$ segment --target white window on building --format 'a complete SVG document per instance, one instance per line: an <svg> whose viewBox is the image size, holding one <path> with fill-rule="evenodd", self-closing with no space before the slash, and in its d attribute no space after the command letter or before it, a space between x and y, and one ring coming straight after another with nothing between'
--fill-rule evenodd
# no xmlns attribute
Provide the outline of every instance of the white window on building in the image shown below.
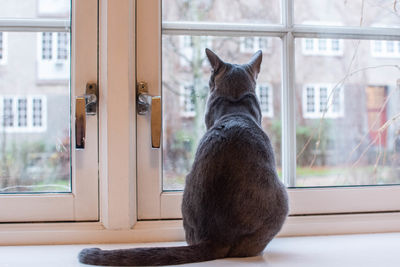
<svg viewBox="0 0 400 267"><path fill-rule="evenodd" d="M7 60L7 33L5 32L0 32L0 65L6 64Z"/></svg>
<svg viewBox="0 0 400 267"><path fill-rule="evenodd" d="M302 41L302 50L304 55L311 55L334 56L339 56L343 55L343 40L339 39L329 39L307 38L303 38Z"/></svg>
<svg viewBox="0 0 400 267"><path fill-rule="evenodd" d="M66 32L44 32L42 33L38 33L38 66L37 77L39 81L57 81L64 82L69 80L70 72L69 66L70 58L70 33Z"/></svg>
<svg viewBox="0 0 400 267"><path fill-rule="evenodd" d="M335 85L329 84L310 84L303 87L303 114L304 118L320 118L323 116L326 118L336 118L344 116L344 96L342 88L335 88Z"/></svg>
<svg viewBox="0 0 400 267"><path fill-rule="evenodd" d="M372 40L374 41L371 41L371 54L373 57L390 58L399 58L400 56L400 41L377 40Z"/></svg>
<svg viewBox="0 0 400 267"><path fill-rule="evenodd" d="M195 115L195 102L194 104L195 95L194 86L192 85L182 85L181 88L181 98L180 96L181 108L182 112L181 113L183 117L194 117Z"/></svg>
<svg viewBox="0 0 400 267"><path fill-rule="evenodd" d="M240 48L240 52L245 53L254 53L259 50L261 50L265 53L269 52L270 48L270 40L266 37L242 37L241 39Z"/></svg>
<svg viewBox="0 0 400 267"><path fill-rule="evenodd" d="M262 112L263 117L273 117L273 92L272 87L268 84L260 84L256 86L256 93L258 97L260 103L260 107Z"/></svg>
<svg viewBox="0 0 400 267"><path fill-rule="evenodd" d="M212 37L208 36L195 36L186 35L182 36L179 36L179 40L180 56L180 65L184 67L188 67L193 60L193 54L194 46L200 46L203 51L206 48L211 48L212 46ZM203 60L203 66L207 66L208 65L207 60Z"/></svg>
<svg viewBox="0 0 400 267"><path fill-rule="evenodd" d="M0 115L2 121L1 125L6 132L42 132L46 130L46 96L0 96L0 105L1 117Z"/></svg>

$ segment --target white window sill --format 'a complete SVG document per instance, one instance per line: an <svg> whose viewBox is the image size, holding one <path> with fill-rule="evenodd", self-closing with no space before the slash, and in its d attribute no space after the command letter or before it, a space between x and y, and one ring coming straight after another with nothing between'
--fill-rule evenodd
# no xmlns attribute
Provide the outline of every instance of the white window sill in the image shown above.
<svg viewBox="0 0 400 267"><path fill-rule="evenodd" d="M322 266L326 267L335 266L361 266L365 267L374 266L386 266L384 267L398 266L398 241L400 238L400 233L389 233L385 234L375 234L328 236L298 237L276 238L270 243L262 255L256 257L246 258L232 258L200 263L191 264L190 266L239 266L237 267L254 266L287 267L308 266ZM0 266L11 266L15 267L24 266L39 267L68 266L86 266L78 262L77 255L82 248L94 246L93 244L85 245L22 246L10 246L0 247ZM126 244L103 244L95 246L105 249L125 248L147 246L171 246L184 245L184 242L170 242L166 243Z"/></svg>
<svg viewBox="0 0 400 267"><path fill-rule="evenodd" d="M105 228L102 223L97 222L67 223L46 223L0 224L0 246L21 245L73 244L100 243L131 243L154 242L184 241L184 233L181 220L165 220L163 221L144 221L138 222L130 229L123 229L117 230ZM281 237L329 235L354 234L379 233L400 232L400 212L392 212L390 213L356 214L340 215L291 216L286 221L281 231L277 236Z"/></svg>

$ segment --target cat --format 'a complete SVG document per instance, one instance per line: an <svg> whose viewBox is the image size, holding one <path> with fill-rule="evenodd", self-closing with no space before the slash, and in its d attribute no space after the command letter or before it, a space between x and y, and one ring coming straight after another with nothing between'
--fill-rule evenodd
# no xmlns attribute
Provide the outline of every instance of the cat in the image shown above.
<svg viewBox="0 0 400 267"><path fill-rule="evenodd" d="M137 248L116 250L84 249L79 255L79 260L83 263L97 265L142 266L170 265L206 261L228 257L246 257L259 255L280 230L287 216L288 210L288 201L286 189L277 176L273 149L266 133L261 128L261 110L255 91L257 77L260 71L262 51L256 52L248 63L242 65L226 63L210 50L206 49L206 55L212 67L212 72L209 82L210 88L205 117L207 131L199 143L192 168L186 179L182 205L183 225L188 246L161 248Z"/></svg>

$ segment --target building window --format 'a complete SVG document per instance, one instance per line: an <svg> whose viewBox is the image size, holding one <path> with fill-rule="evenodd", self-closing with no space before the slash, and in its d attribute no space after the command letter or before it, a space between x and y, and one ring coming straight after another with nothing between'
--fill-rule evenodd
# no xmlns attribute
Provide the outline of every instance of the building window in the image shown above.
<svg viewBox="0 0 400 267"><path fill-rule="evenodd" d="M396 58L400 57L400 41L394 41L378 40L374 40L372 41L371 42L371 52L372 56L376 57L380 57L385 58L383 57L391 58L395 57Z"/></svg>
<svg viewBox="0 0 400 267"><path fill-rule="evenodd" d="M266 84L261 84L256 86L256 93L258 97L260 103L260 107L262 112L262 115L266 117L273 117L273 99L271 86Z"/></svg>
<svg viewBox="0 0 400 267"><path fill-rule="evenodd" d="M38 69L37 73L38 77L38 80L43 81L49 80L56 81L64 81L69 80L70 71L69 67L70 55L70 33L66 32L60 32L56 33L50 32L44 32L39 34L38 63Z"/></svg>
<svg viewBox="0 0 400 267"><path fill-rule="evenodd" d="M25 98L20 98L19 100L18 98L18 103L17 107L18 111L18 127L27 127L27 122L28 124L27 118L28 114L27 113L27 99Z"/></svg>
<svg viewBox="0 0 400 267"><path fill-rule="evenodd" d="M181 99L182 115L185 117L194 117L196 112L195 109L195 95L194 86L192 85L183 85L185 86L181 86Z"/></svg>
<svg viewBox="0 0 400 267"><path fill-rule="evenodd" d="M304 118L320 118L323 116L327 118L335 118L343 116L343 88L335 88L334 85L318 84L313 84L311 85L305 85L303 92L303 114Z"/></svg>
<svg viewBox="0 0 400 267"><path fill-rule="evenodd" d="M60 60L66 60L68 59L69 51L69 33L62 32L64 33L57 33L57 59Z"/></svg>
<svg viewBox="0 0 400 267"><path fill-rule="evenodd" d="M241 40L240 47L240 51L244 53L253 53L259 50L261 50L265 53L269 51L270 47L270 42L268 38L264 37L242 37Z"/></svg>
<svg viewBox="0 0 400 267"><path fill-rule="evenodd" d="M343 41L338 39L328 39L308 38L304 38L302 42L302 48L303 54L308 55L313 55L334 56L339 56L343 55Z"/></svg>
<svg viewBox="0 0 400 267"><path fill-rule="evenodd" d="M7 33L5 32L0 32L0 65L4 64L6 63L7 55Z"/></svg>
<svg viewBox="0 0 400 267"><path fill-rule="evenodd" d="M181 35L183 36L179 36L179 45L180 61L180 65L184 67L186 67L190 66L190 62L195 61L193 51L195 46L201 46L203 51L206 47L210 48L212 45L212 38L209 36L199 36ZM208 64L206 60L203 61L203 66L207 66L207 64Z"/></svg>
<svg viewBox="0 0 400 267"><path fill-rule="evenodd" d="M3 126L6 127L13 127L14 125L14 120L13 103L13 99L11 98L4 98L3 101Z"/></svg>
<svg viewBox="0 0 400 267"><path fill-rule="evenodd" d="M2 125L6 132L41 132L46 130L46 108L45 106L46 100L45 96L7 96L1 97L0 95L1 104L2 106L0 110L2 110Z"/></svg>

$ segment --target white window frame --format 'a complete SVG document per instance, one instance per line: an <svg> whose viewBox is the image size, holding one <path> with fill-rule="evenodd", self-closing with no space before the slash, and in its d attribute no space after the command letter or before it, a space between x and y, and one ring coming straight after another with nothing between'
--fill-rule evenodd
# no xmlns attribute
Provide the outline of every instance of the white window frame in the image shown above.
<svg viewBox="0 0 400 267"><path fill-rule="evenodd" d="M145 173L137 167L136 161L142 158L154 157L151 163L160 165L160 159L155 151L142 151L136 140L150 142L148 131L136 133L135 128L142 122L147 120L143 117L136 117L135 104L135 93L136 83L149 75L157 76L158 69L153 69L151 64L158 64L161 55L147 30L155 30L159 37L161 32L159 20L154 14L161 14L157 1L130 1L100 0L100 13L100 141L100 222L69 223L0 224L0 245L103 243L111 242L128 243L184 240L184 233L181 220L160 220L138 221L138 216L142 216L144 212L137 209L137 199L143 198L149 192L147 208L168 207L179 205L179 193L170 192L171 197L162 196L161 188L158 181L151 179L152 175L159 179L158 173L149 172ZM362 190L355 188L322 190L315 187L305 190L289 189L291 203L299 202L300 205L290 212L297 215L288 217L279 236L392 232L400 231L400 213L394 211L399 209L398 189L394 187L381 187L384 191L367 187ZM283 101L293 105L285 105L284 115L294 119L296 112L293 95L289 93L294 84L294 79L289 79L294 73L294 64L285 64L282 68L290 70L283 78ZM288 32L282 27L270 26L262 30L277 36L283 35L283 46L286 52L282 54L284 62L293 62L294 48L293 31ZM328 212L322 207L325 202L335 203L338 193L347 204L345 211L338 204L335 210L328 210L336 214L323 215ZM290 128L294 129L296 122L288 120L284 125L283 137L287 141L284 150L294 143L293 136L286 134ZM144 175L159 191L158 197L148 190L139 190L144 181L137 178ZM136 69L142 65L134 63L144 54L156 54L135 77ZM385 199L392 206L382 206L381 201L370 201L370 207L367 211L358 201L362 197L367 197L373 200ZM293 11L293 2L285 0L283 4L284 24L290 27L290 22L285 14ZM348 29L330 29L320 28L315 30L326 34L349 33ZM303 37L312 37L314 33L305 26L296 26L296 34L303 31ZM157 93L157 79L148 79L150 93ZM364 29L361 37L371 34L382 33L381 29ZM384 31L387 38L395 36L400 39L398 31ZM287 180L293 172L287 165L284 170ZM136 32L136 21L146 23L148 27L144 28L138 26ZM143 10L139 3L150 5ZM316 198L324 203L315 206ZM170 203L161 202L161 196ZM252 29L259 29L258 25L252 25ZM227 26L221 30L228 30L232 26ZM148 18L157 18L156 23ZM307 210L298 207L312 207ZM297 160L289 155L289 160ZM173 28L182 28L179 24ZM369 213L368 211L381 211ZM352 29L357 32L357 28Z"/></svg>
<svg viewBox="0 0 400 267"><path fill-rule="evenodd" d="M259 100L262 113L262 116L265 117L271 118L274 116L273 103L273 89L270 83L257 83L256 88L256 93L257 95ZM267 105L268 107L268 111L264 111L263 108L261 100L260 89L261 87L266 88L268 96L268 101Z"/></svg>
<svg viewBox="0 0 400 267"><path fill-rule="evenodd" d="M37 132L37 133L46 131L47 127L47 100L46 96L42 95L0 95L0 129L7 133L30 133ZM3 120L3 99L13 99L13 127L4 127ZM41 113L42 119L42 125L39 127L33 125L33 99L40 99L42 102L42 109ZM18 123L19 114L18 113L18 100L25 99L27 100L27 125L24 127L19 126Z"/></svg>
<svg viewBox="0 0 400 267"><path fill-rule="evenodd" d="M83 221L99 220L98 187L98 121L97 116L86 116L86 141L84 150L79 151L75 150L75 134L71 135L71 192L61 193L25 194L0 194L0 223L22 222ZM72 15L74 19L71 30L73 43L71 70L71 121L71 133L75 132L75 96L82 96L85 92L87 82L97 82L98 70L97 35L98 31L97 0L90 0L82 1L74 0L72 4ZM46 19L0 19L0 31L15 32L70 32L70 20ZM48 106L43 101L43 107Z"/></svg>
<svg viewBox="0 0 400 267"><path fill-rule="evenodd" d="M180 57L180 65L184 67L188 67L189 65L188 58L189 60L192 58L193 54L193 49L191 45L192 43L192 36L190 35L183 35L179 36L179 45L181 54L187 58ZM207 47L211 47L212 43L212 37L208 36L201 36L205 38L204 39L200 41L207 43L206 44ZM204 66L208 63L205 61L203 62Z"/></svg>
<svg viewBox="0 0 400 267"><path fill-rule="evenodd" d="M323 83L317 83L313 84L304 84L302 92L302 107L303 117L309 119L321 119L322 117L327 118L338 118L344 116L344 88L340 87L335 88L335 84ZM327 111L325 112L321 111L320 102L320 92L321 88L327 88ZM307 96L307 88L313 88L314 92L314 112L309 112L307 108L308 107ZM336 112L333 111L333 90L335 90L335 93L338 93L340 107L338 111Z"/></svg>
<svg viewBox="0 0 400 267"><path fill-rule="evenodd" d="M400 39L400 33L397 29L389 28L358 27L315 25L294 25L294 17L293 0L286 0L282 2L282 25L252 24L239 24L186 22L163 22L161 27L161 16L150 16L161 13L160 1L137 2L138 23L145 18L146 23L138 24L137 51L141 51L137 55L137 79L148 81L151 95L161 95L161 52L160 43L161 33L171 35L202 35L242 37L249 36L280 37L282 41L282 115L282 174L284 182L289 187L288 191L291 203L290 215L348 213L365 212L400 211L400 186L384 186L345 188L295 188L296 166L296 102L294 90L295 86L295 42L299 38L336 39L358 39L362 40L385 39L393 40ZM162 192L162 176L159 170L161 163L161 152L150 148L150 125L148 117L138 116L137 121L139 130L137 134L138 146L141 156L138 160L138 194L138 219L168 219L181 217L180 208L182 194L177 192ZM371 198L371 194L375 194L386 201L377 201ZM151 24L148 17L153 17ZM149 32L156 33L150 37ZM364 201L354 201L360 198Z"/></svg>
<svg viewBox="0 0 400 267"><path fill-rule="evenodd" d="M0 60L0 67L1 65L5 65L7 64L8 48L8 33L6 32L1 32L2 36L2 54L3 52L2 57Z"/></svg>

